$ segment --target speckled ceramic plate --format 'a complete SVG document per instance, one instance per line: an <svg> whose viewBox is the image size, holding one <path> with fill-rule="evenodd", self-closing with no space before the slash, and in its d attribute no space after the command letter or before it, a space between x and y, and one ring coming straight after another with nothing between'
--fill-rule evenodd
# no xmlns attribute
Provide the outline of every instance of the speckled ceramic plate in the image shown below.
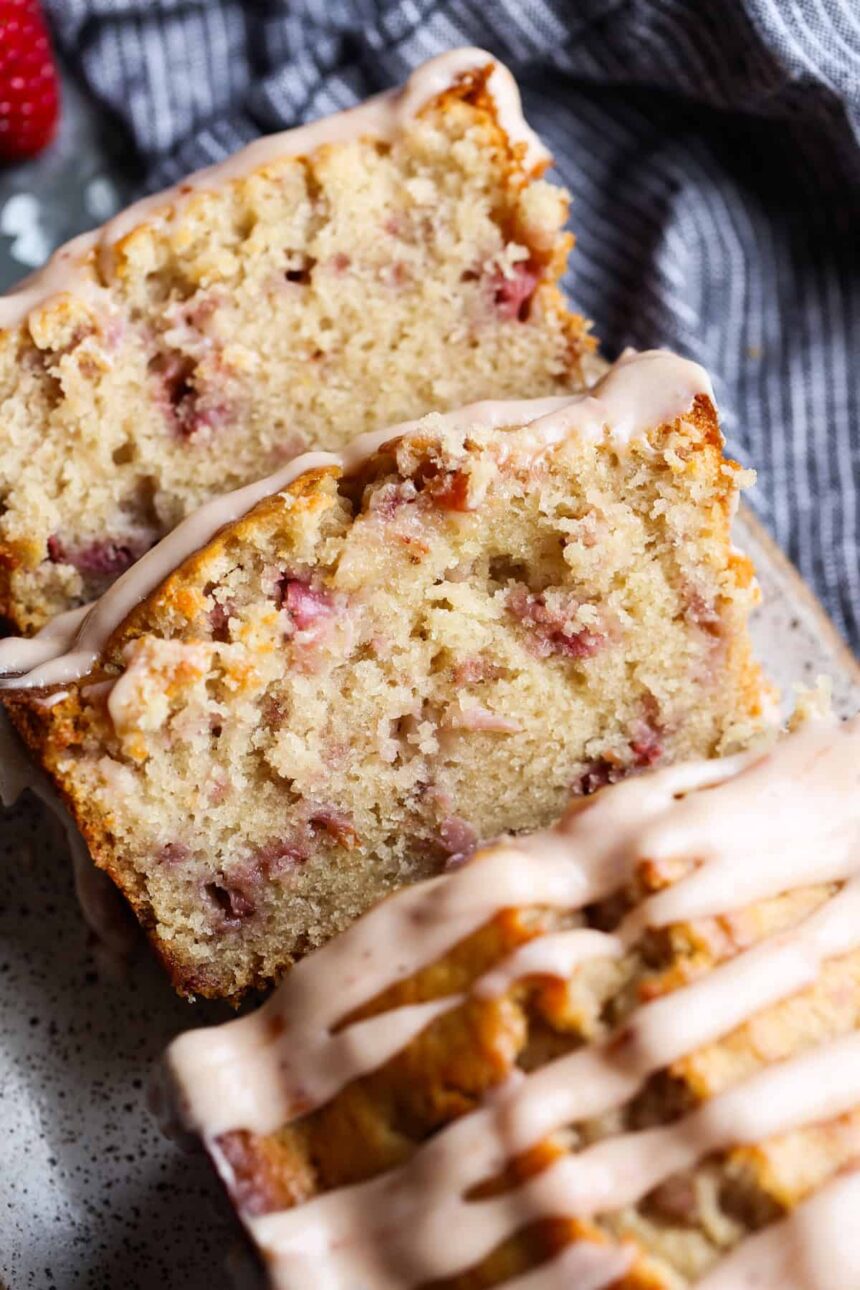
<svg viewBox="0 0 860 1290"><path fill-rule="evenodd" d="M61 835L34 802L25 799L8 813L0 829L0 1263L9 1290L113 1289L227 1290L232 1282L226 1264L239 1232L203 1157L185 1155L161 1137L146 1108L147 1075L169 1039L183 1028L231 1015L224 1007L181 1003L142 945L121 974L103 962L78 913L66 847ZM834 705L843 714L860 708L860 670L810 592L759 526L745 513L738 524L738 540L757 564L764 600L753 625L759 652L776 683L790 696L794 682L810 684L822 673L832 677Z"/></svg>

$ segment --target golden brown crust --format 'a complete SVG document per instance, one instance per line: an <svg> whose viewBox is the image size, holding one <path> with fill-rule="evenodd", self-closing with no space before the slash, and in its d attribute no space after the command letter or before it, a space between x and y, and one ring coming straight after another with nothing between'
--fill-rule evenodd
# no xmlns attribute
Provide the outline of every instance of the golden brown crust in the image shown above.
<svg viewBox="0 0 860 1290"><path fill-rule="evenodd" d="M240 549L247 542L260 543L285 525L284 496L290 497L289 523L301 525L303 516L310 516L326 506L326 480L339 481L342 472L334 467L322 467L306 471L282 491L264 498L236 521L224 525L205 546L180 563L159 585L136 606L110 637L103 652L102 664L120 667L122 651L127 643L153 629L155 616L161 617L174 611L180 619L192 621L200 611L199 588L206 585L208 571L215 566L228 551Z"/></svg>

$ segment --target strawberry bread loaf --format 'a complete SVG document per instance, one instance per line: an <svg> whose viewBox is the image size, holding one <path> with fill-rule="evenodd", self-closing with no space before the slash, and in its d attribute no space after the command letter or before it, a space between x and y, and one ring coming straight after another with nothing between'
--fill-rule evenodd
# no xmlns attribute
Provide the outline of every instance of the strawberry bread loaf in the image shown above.
<svg viewBox="0 0 860 1290"><path fill-rule="evenodd" d="M688 1290L857 1290L860 1278L860 717L844 725L817 718L766 750L650 771L573 803L557 827L486 848L458 870L390 897L338 938L297 965L260 1011L218 1028L186 1033L168 1051L166 1086L182 1126L202 1139L260 1255L272 1290L419 1290Z"/></svg>
<svg viewBox="0 0 860 1290"><path fill-rule="evenodd" d="M523 120L512 75L487 53L469 49L450 52L419 69L404 88L304 128L259 140L224 164L192 176L176 189L145 200L57 252L47 267L0 301L0 612L27 634L61 611L92 599L201 501L264 475L305 447L337 448L352 434L478 398L550 395L581 388L591 343L583 319L569 312L556 285L573 239L564 232L568 195L539 178L551 159Z"/></svg>
<svg viewBox="0 0 860 1290"><path fill-rule="evenodd" d="M29 673L8 680L3 696L11 716L64 795L96 859L125 893L183 992L235 996L278 975L285 965L347 924L387 890L436 872L485 838L538 827L557 817L572 791L582 794L653 764L724 751L746 740L762 718L762 683L751 655L745 621L755 593L749 562L730 545L730 521L743 473L725 458L708 377L695 363L658 351L624 356L587 396L478 404L363 437L342 453L308 453L266 480L206 505L131 568L87 614L56 622L34 639L0 643L0 666Z"/></svg>

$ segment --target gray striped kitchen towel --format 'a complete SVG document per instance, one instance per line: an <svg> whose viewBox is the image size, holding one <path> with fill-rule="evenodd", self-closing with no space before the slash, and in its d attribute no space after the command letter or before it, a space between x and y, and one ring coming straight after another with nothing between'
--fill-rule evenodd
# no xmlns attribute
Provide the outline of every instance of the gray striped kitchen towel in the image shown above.
<svg viewBox="0 0 860 1290"><path fill-rule="evenodd" d="M591 317L610 355L623 347L664 345L698 358L713 375L732 452L760 471L753 506L821 596L849 640L860 643L860 559L857 552L860 461L860 0L48 0L57 39L88 86L125 124L139 152L142 187L154 188L223 156L261 133L337 111L405 77L415 65L446 48L470 43L490 49L510 65L522 85L528 116L555 153L558 172L575 197L573 221L578 240L569 287L576 304Z"/></svg>

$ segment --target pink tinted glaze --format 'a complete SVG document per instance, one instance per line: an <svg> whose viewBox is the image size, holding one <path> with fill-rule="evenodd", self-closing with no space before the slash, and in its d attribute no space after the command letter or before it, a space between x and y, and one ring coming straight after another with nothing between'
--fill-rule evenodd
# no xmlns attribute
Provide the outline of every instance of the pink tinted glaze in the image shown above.
<svg viewBox="0 0 860 1290"><path fill-rule="evenodd" d="M751 1238L700 1283L699 1290L854 1290L860 1282L860 1170L855 1168L831 1182L784 1219Z"/></svg>
<svg viewBox="0 0 860 1290"><path fill-rule="evenodd" d="M556 828L479 852L469 864L391 898L294 969L259 1013L211 1031L192 1032L175 1041L168 1058L187 1122L216 1149L218 1135L239 1129L266 1134L328 1100L351 1080L378 1067L463 996L400 1008L344 1027L338 1021L382 991L435 960L501 910L525 903L577 911L629 884L643 860L687 875L643 901L611 937L585 929L545 936L520 948L472 987L473 994L491 998L517 980L540 972L567 978L591 958L620 953L646 930L727 912L820 881L839 885L835 893L797 926L743 950L683 987L639 1006L617 1031L509 1081L480 1107L435 1134L407 1163L367 1182L321 1195L291 1211L243 1214L277 1290L299 1290L322 1279L333 1290L365 1283L377 1290L405 1290L471 1268L519 1228L544 1216L597 1217L631 1205L708 1155L843 1115L860 1105L860 1033L849 1033L758 1071L670 1123L605 1138L566 1155L502 1195L475 1200L471 1189L558 1129L622 1108L652 1075L734 1030L760 1011L812 985L827 960L860 947L860 716L849 723L815 720L768 750L646 773L597 795L585 809L572 809ZM856 1223L841 1220L857 1197L854 1183L836 1180L782 1224L746 1242L703 1282L703 1290L842 1290L834 1274L857 1261ZM572 1267L589 1252L579 1244L513 1286L567 1290ZM598 1260L592 1285L609 1285L617 1274Z"/></svg>

